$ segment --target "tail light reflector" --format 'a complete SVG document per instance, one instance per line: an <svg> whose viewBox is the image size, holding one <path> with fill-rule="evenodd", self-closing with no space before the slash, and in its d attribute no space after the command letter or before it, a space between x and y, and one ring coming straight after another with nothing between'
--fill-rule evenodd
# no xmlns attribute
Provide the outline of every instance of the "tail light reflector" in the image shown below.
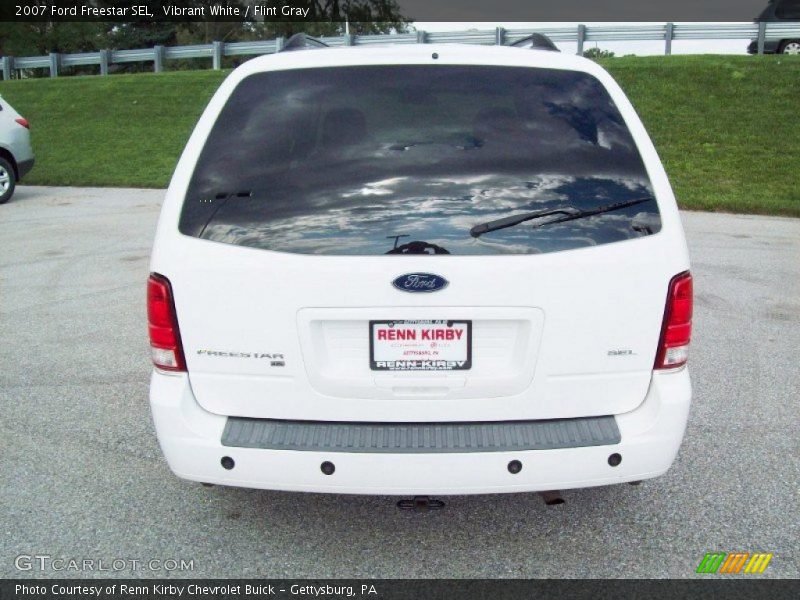
<svg viewBox="0 0 800 600"><path fill-rule="evenodd" d="M30 129L30 125L28 120L24 118L20 117L15 119L15 123L16 122L23 127L27 129Z"/></svg>
<svg viewBox="0 0 800 600"><path fill-rule="evenodd" d="M691 337L693 305L693 284L691 274L687 271L676 276L671 280L668 291L666 307L659 345L654 368L659 369L672 369L682 366L687 362L689 345Z"/></svg>
<svg viewBox="0 0 800 600"><path fill-rule="evenodd" d="M149 336L153 364L160 369L170 371L186 371L185 363L170 282L163 276L154 273L148 278L147 293Z"/></svg>

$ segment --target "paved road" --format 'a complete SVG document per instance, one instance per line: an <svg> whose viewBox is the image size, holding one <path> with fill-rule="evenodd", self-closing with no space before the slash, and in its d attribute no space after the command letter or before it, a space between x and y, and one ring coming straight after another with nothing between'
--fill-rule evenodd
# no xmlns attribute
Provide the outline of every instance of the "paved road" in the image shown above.
<svg viewBox="0 0 800 600"><path fill-rule="evenodd" d="M150 248L161 197L161 191L22 187L8 205L0 207L0 383L2 492L0 496L0 576L41 575L38 571L15 571L15 556L35 554L84 559L193 559L194 572L170 572L176 576L574 577L591 576L688 577L707 550L775 552L765 576L800 577L800 458L798 394L800 387L800 220L691 213L683 214L692 252L697 294L695 339L691 364L696 394L686 438L676 464L666 476L635 487L625 485L565 492L566 505L549 508L535 495L454 497L444 511L421 514L399 512L390 498L332 496L203 487L173 478L162 458L152 428L147 401L149 365L145 323L144 288ZM119 575L164 576L165 570L132 572L126 567Z"/></svg>

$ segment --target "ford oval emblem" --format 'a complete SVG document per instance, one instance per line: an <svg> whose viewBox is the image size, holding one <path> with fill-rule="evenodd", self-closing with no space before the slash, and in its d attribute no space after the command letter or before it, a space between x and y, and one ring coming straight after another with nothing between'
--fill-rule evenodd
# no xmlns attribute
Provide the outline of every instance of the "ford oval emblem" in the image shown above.
<svg viewBox="0 0 800 600"><path fill-rule="evenodd" d="M396 288L402 291L415 293L422 292L433 292L438 291L444 288L449 284L448 280L441 276L428 273L410 273L399 276L392 281L392 285Z"/></svg>

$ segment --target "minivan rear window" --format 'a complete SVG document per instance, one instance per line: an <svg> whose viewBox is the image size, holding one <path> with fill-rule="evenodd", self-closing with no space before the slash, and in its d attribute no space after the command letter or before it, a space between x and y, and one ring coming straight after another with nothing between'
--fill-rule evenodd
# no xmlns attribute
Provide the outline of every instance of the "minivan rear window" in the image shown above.
<svg viewBox="0 0 800 600"><path fill-rule="evenodd" d="M552 69L492 66L406 65L295 69L252 74L238 84L218 117L201 152L188 188L178 227L183 234L219 242L292 253L336 255L425 254L481 255L543 253L605 244L653 234L661 229L658 207L639 151L619 112L603 85L590 74ZM522 221L508 225L507 217Z"/></svg>

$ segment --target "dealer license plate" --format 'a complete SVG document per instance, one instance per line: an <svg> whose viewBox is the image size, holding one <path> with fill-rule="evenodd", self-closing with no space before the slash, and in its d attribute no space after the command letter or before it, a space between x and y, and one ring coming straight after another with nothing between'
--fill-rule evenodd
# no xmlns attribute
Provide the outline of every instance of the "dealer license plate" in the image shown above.
<svg viewBox="0 0 800 600"><path fill-rule="evenodd" d="M446 371L471 369L471 336L472 322L467 320L399 320L397 321L370 321L370 369L381 371Z"/></svg>

